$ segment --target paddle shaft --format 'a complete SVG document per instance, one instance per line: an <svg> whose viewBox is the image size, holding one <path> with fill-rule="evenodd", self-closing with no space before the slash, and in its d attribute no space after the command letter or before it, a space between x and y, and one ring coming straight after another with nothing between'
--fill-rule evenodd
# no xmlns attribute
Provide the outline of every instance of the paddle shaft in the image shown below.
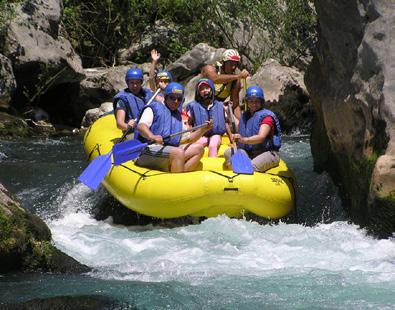
<svg viewBox="0 0 395 310"><path fill-rule="evenodd" d="M161 90L162 89L158 88L150 99L147 103L146 106L150 105L155 98L159 93Z"/></svg>
<svg viewBox="0 0 395 310"><path fill-rule="evenodd" d="M207 126L206 124L202 124L197 126L196 126L182 131L177 133L172 134L165 137L164 138L164 139L171 138L181 135L188 132L194 131L200 128Z"/></svg>
<svg viewBox="0 0 395 310"><path fill-rule="evenodd" d="M234 117L233 108L232 106L228 106L229 114L230 112L231 124L232 128L231 130L234 135L236 132L236 126ZM233 150L234 154L237 151L237 147L235 143L234 145ZM234 142L236 142L235 140Z"/></svg>
<svg viewBox="0 0 395 310"><path fill-rule="evenodd" d="M243 97L244 95L243 102L244 100L243 105L243 111L245 112L247 109L247 103L245 101L247 86L247 81L245 77L243 80Z"/></svg>
<svg viewBox="0 0 395 310"><path fill-rule="evenodd" d="M236 126L233 112L233 108L232 106L228 106L228 108L231 120L231 126L232 126L231 130L234 135L236 132Z"/></svg>

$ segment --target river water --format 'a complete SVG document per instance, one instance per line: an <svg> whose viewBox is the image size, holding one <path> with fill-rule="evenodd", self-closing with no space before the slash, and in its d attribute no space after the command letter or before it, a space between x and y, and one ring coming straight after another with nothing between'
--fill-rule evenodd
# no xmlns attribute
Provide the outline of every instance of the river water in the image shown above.
<svg viewBox="0 0 395 310"><path fill-rule="evenodd" d="M261 225L256 222L222 216L205 220L199 224L169 228L156 225L126 227L113 224L110 218L104 221L96 221L92 215L96 207L107 196L103 188L94 193L76 180L86 165L80 139L72 138L20 141L0 141L0 181L21 200L23 207L44 219L52 231L54 243L60 249L84 264L93 267L93 271L86 275L13 274L0 276L0 303L20 302L35 298L84 294L109 296L119 302L117 309L351 309L395 309L395 239L378 240L368 236L364 230L348 222L335 188L326 174L314 174L308 137L295 134L286 138L281 155L294 171L298 181L298 208L299 222L295 224Z"/></svg>

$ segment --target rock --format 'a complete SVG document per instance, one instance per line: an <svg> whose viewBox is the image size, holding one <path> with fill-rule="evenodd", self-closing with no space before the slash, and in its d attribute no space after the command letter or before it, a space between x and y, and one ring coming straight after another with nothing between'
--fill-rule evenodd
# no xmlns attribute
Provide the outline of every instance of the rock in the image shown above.
<svg viewBox="0 0 395 310"><path fill-rule="evenodd" d="M26 122L22 119L11 115L6 113L0 112L0 138L3 139L13 139L19 137L27 137L32 136L33 132Z"/></svg>
<svg viewBox="0 0 395 310"><path fill-rule="evenodd" d="M172 74L175 80L183 80L199 73L203 65L208 64L212 64L216 62L220 57L225 49L216 49L210 46L205 43L199 43L190 51L186 53L174 62L167 67L167 68Z"/></svg>
<svg viewBox="0 0 395 310"><path fill-rule="evenodd" d="M11 61L7 58L4 55L0 54L0 109L7 110L10 106L12 96L16 88L16 82L13 71Z"/></svg>
<svg viewBox="0 0 395 310"><path fill-rule="evenodd" d="M62 83L79 82L84 76L79 56L73 50L70 43L59 34L59 26L63 5L61 0L30 0L20 5L16 6L16 16L11 22L8 31L8 35L5 46L5 55L12 59L16 76L26 85L32 77L31 70L36 69L41 64L45 66L45 70L57 72L52 85ZM30 70L30 72L25 72L25 70ZM46 73L42 71L40 73Z"/></svg>
<svg viewBox="0 0 395 310"><path fill-rule="evenodd" d="M78 83L84 78L84 74L79 56L75 53L69 41L60 34L59 25L63 9L63 4L61 0L30 0L14 4L15 10L15 16L9 25L4 47L4 55L12 61L14 72L18 87L15 93L15 99L12 104L18 111L24 111L25 106L36 102L41 97L55 87L59 85L71 83ZM51 105L56 107L57 101L52 100Z"/></svg>
<svg viewBox="0 0 395 310"><path fill-rule="evenodd" d="M267 31L263 29L255 27L251 27L250 20L236 20L228 31L231 36L232 40L229 45L234 47L242 54L247 55L246 59L243 59L243 64L250 69L253 67L251 62L260 63L263 58L264 60L267 56L272 53L271 49L274 44L270 41L270 37Z"/></svg>
<svg viewBox="0 0 395 310"><path fill-rule="evenodd" d="M118 92L126 87L125 78L126 71L131 67L136 65L121 66L106 68L93 68L85 69L86 78L81 82L80 87L80 97L79 101L85 101L89 102L92 106L96 106L100 104L104 101L111 101L114 95ZM146 69L147 75L148 77L148 69Z"/></svg>
<svg viewBox="0 0 395 310"><path fill-rule="evenodd" d="M150 53L152 49L157 49L161 54L162 59L168 57L170 52L167 47L169 46L172 40L176 40L177 35L178 31L178 26L170 22L159 20L155 22L155 24L148 27L140 36L140 40L136 42L132 42L129 48L120 50L119 49L117 59L120 64L126 64L140 60L140 62L148 60L152 60L151 59Z"/></svg>
<svg viewBox="0 0 395 310"><path fill-rule="evenodd" d="M111 102L106 102L102 104L101 104L99 108L96 108L88 110L85 115L80 126L86 128L88 127L101 116L106 113L113 111L113 103Z"/></svg>
<svg viewBox="0 0 395 310"><path fill-rule="evenodd" d="M314 105L317 111L318 120L313 127L312 152L317 170L327 170L340 186L344 204L349 206L348 210L352 219L363 226L368 226L375 222L374 229L381 236L380 227L395 227L395 224L385 221L395 221L393 216L384 221L374 219L379 212L381 203L395 211L395 201L393 192L395 175L392 165L395 159L394 143L395 135L395 60L392 55L395 48L392 30L395 26L395 2L371 0L361 2L356 0L336 2L325 0L316 0L316 7L319 23L318 44L313 60L307 72L305 80Z"/></svg>
<svg viewBox="0 0 395 310"><path fill-rule="evenodd" d="M371 191L373 197L377 197L383 199L387 197L393 197L395 200L395 149L392 145L390 148L390 152L387 152L386 154L379 157L375 165L372 176Z"/></svg>
<svg viewBox="0 0 395 310"><path fill-rule="evenodd" d="M103 67L85 69L86 78L80 83L80 92L78 100L79 104L83 104L89 108L96 107L105 101L112 101L112 98L121 90L127 87L125 80L125 75L127 70L132 67L137 67L142 69L144 73L144 82L143 87L147 87L150 64L146 63L141 65L132 64L107 68L101 68Z"/></svg>
<svg viewBox="0 0 395 310"><path fill-rule="evenodd" d="M35 215L29 214L21 207L19 202L0 183L0 273L4 273L14 271L36 271L34 270L69 273L75 273L88 272L90 268L77 262L76 260L61 252L52 245L51 240L51 234L49 229L45 223Z"/></svg>
<svg viewBox="0 0 395 310"><path fill-rule="evenodd" d="M283 66L274 59L269 59L264 63L252 77L247 79L247 86L258 85L262 87L264 91L266 103L266 107L276 113L279 118L282 128L285 133L289 133L293 130L299 129L303 132L310 132L312 122L314 115L314 111L309 99L309 95L307 91L303 80L304 76L301 72L293 68ZM240 98L244 97L244 90L241 90Z"/></svg>
<svg viewBox="0 0 395 310"><path fill-rule="evenodd" d="M195 100L196 85L198 81L201 77L201 75L199 74L188 81L185 87L185 96L184 105L186 105L190 102L194 100Z"/></svg>

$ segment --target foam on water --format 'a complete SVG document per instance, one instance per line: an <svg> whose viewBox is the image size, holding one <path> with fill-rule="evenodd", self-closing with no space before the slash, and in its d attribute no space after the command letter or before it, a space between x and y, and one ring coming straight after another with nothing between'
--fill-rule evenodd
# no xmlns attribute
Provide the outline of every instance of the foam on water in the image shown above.
<svg viewBox="0 0 395 310"><path fill-rule="evenodd" d="M344 222L337 222L309 227L293 224L267 225L263 226L253 222L228 218L223 216L206 220L200 224L170 229L156 228L145 230L115 226L110 223L95 221L85 212L67 214L49 223L56 245L87 265L96 267L93 276L105 279L149 281L183 281L194 284L221 276L258 276L265 277L283 272L294 274L307 274L315 270L323 272L340 272L348 275L346 281L354 281L353 277L364 277L366 281L375 282L390 281L395 283L395 240L376 240L366 235L365 231Z"/></svg>

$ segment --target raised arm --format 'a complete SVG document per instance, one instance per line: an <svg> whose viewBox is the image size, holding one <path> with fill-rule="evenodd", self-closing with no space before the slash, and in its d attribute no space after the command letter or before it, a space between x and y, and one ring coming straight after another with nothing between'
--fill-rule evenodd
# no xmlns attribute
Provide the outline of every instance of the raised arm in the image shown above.
<svg viewBox="0 0 395 310"><path fill-rule="evenodd" d="M150 69L149 74L149 83L151 90L155 91L156 89L155 76L155 72L156 66L160 57L160 53L158 53L154 48L151 52L151 56L152 60Z"/></svg>

